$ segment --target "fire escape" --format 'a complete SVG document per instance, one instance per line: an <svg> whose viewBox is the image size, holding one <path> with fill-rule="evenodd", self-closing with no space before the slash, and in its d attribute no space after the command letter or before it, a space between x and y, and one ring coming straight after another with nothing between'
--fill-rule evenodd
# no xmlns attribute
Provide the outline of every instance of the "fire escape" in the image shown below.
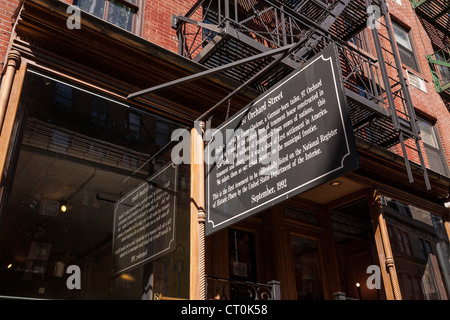
<svg viewBox="0 0 450 320"><path fill-rule="evenodd" d="M420 136L415 114L401 65L386 4L383 0L198 0L186 14L172 17L172 27L176 29L179 42L179 54L208 67L211 73L219 72L243 84L212 108L229 103L234 93L248 86L263 92L300 66L330 43L334 43L338 49L345 91L355 137L387 149L399 144L402 150L409 181L414 182L408 155L416 154L428 190L430 185L419 142ZM370 54L365 51L361 31L368 26L375 48L376 53ZM136 94L145 94L159 86ZM178 84L176 80L169 85Z"/></svg>
<svg viewBox="0 0 450 320"><path fill-rule="evenodd" d="M447 0L411 0L411 4L426 30L430 35L436 50L434 53L427 55L427 59L437 92L441 94L450 112L450 45L448 44L450 40L450 2Z"/></svg>

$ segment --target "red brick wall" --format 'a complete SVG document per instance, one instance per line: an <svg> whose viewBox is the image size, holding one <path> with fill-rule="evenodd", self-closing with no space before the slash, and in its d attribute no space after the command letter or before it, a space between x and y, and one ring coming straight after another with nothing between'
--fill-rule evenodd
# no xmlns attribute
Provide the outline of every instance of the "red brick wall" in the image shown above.
<svg viewBox="0 0 450 320"><path fill-rule="evenodd" d="M175 30L171 28L171 18L172 14L178 15L186 13L196 1L192 0L182 1L184 0L142 0L143 5L142 8L144 11L142 15L142 31L140 35L144 38L169 50L174 52L178 52L178 42ZM12 29L12 17L21 0L0 0L0 63L5 60ZM60 0L68 4L72 4L74 0ZM0 70L2 69L3 65L0 65Z"/></svg>
<svg viewBox="0 0 450 320"><path fill-rule="evenodd" d="M174 0L170 1L162 0L147 0L145 4L143 22L142 37L171 51L178 52L178 41L176 33L176 30L172 29L171 24L171 19L172 15L185 15L191 7L195 4L196 0L189 0L185 1L181 0ZM195 32L196 28L190 26L190 32ZM200 18L194 16L193 19Z"/></svg>
<svg viewBox="0 0 450 320"><path fill-rule="evenodd" d="M13 24L12 17L19 3L19 0L0 0L0 64L1 62L0 68L0 72L3 68L3 64L6 58L6 54L7 52L12 30Z"/></svg>
<svg viewBox="0 0 450 320"><path fill-rule="evenodd" d="M429 37L419 20L415 18L415 14L408 0L402 0L403 6L398 5L394 0L387 0L389 10L393 19L397 19L410 29L420 68L418 75L426 81L427 94L414 87L410 86L410 93L415 107L431 117L437 119L436 125L448 163L450 165L450 116L442 99L435 89L427 62L425 57L434 51ZM178 42L175 30L171 28L171 14L177 15L186 13L196 1L192 0L185 1L179 0L145 0L143 5L142 26L141 36L146 39L167 49L174 52L178 52ZM10 38L12 27L12 17L18 5L21 0L0 0L0 62L4 62ZM415 152L410 152L409 156L412 161L419 162ZM401 154L401 148L393 148L397 153ZM62 0L70 5L73 0ZM195 31L195 27L191 27L190 31ZM191 18L198 19L198 15Z"/></svg>
<svg viewBox="0 0 450 320"><path fill-rule="evenodd" d="M402 6L391 0L387 0L389 11L393 20L397 20L409 28L420 69L418 73L409 69L425 80L427 93L409 85L413 106L427 115L432 119L437 119L436 124L445 155L447 160L447 164L450 165L450 115L441 97L437 92L432 80L432 76L425 56L434 52L434 50L430 39L420 20L415 15L415 13L408 0L402 0ZM419 160L414 152L409 152L410 159L418 163ZM406 66L404 70L406 78ZM425 155L426 164L428 162Z"/></svg>

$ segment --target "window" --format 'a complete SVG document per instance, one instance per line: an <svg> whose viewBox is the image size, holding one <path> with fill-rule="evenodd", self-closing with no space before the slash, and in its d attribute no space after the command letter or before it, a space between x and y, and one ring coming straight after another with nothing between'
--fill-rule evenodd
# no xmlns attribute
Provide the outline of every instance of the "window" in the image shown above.
<svg viewBox="0 0 450 320"><path fill-rule="evenodd" d="M411 255L411 251L409 237L407 233L406 232L402 232L403 241L405 252L406 254Z"/></svg>
<svg viewBox="0 0 450 320"><path fill-rule="evenodd" d="M55 86L55 90L54 105L56 109L55 111L60 112L70 112L70 110L72 106L72 88L66 85L57 83Z"/></svg>
<svg viewBox="0 0 450 320"><path fill-rule="evenodd" d="M448 177L448 166L443 153L441 149L439 139L436 130L435 126L427 121L419 120L419 126L421 131L421 135L423 143L428 160L430 168L435 171Z"/></svg>
<svg viewBox="0 0 450 320"><path fill-rule="evenodd" d="M446 232L440 221L443 221L438 216L425 209L418 208L412 205L395 200L398 207L404 207L409 206L411 214L409 217L401 213L388 204L392 202L393 199L385 197L383 204L383 212L388 228L388 233L396 266L402 298L408 300L408 299L447 300L450 286L450 282L448 276L450 269L450 265L448 262L449 248L449 240Z"/></svg>
<svg viewBox="0 0 450 320"><path fill-rule="evenodd" d="M189 278L190 268L189 243L190 167L186 165L171 166L171 151L154 143L153 137L159 123L164 121L168 137L181 126L170 119L148 112L64 80L57 80L55 75L47 75L29 69L25 77L20 104L23 111L17 120L20 124L11 144L15 150L9 150L11 162L4 187L4 197L0 211L0 296L46 299L101 299L148 299L158 295L185 299L189 297ZM79 273L73 273L82 290L72 290L66 271L70 265L79 266ZM131 133L140 131L140 139L129 139L126 135L129 125ZM62 106L71 105L70 109L61 108L55 113L55 100ZM178 191L178 185L185 186L185 190ZM159 169L151 162L160 164Z"/></svg>
<svg viewBox="0 0 450 320"><path fill-rule="evenodd" d="M404 244L402 236L400 229L396 228L395 229L396 233L395 234L398 245L397 247L398 247L400 253L404 253L405 249L404 248Z"/></svg>
<svg viewBox="0 0 450 320"><path fill-rule="evenodd" d="M140 0L74 0L72 4L80 6L80 9L107 21L119 27L132 32L137 33L137 15L139 11L139 6Z"/></svg>
<svg viewBox="0 0 450 320"><path fill-rule="evenodd" d="M128 127L130 135L136 139L139 139L140 135L141 119L139 115L135 113L131 112L129 114L129 118Z"/></svg>
<svg viewBox="0 0 450 320"><path fill-rule="evenodd" d="M436 65L437 68L440 75L441 80L443 84L446 84L450 82L450 67L441 65ZM438 52L436 52L436 58L439 62L440 61L448 63L450 60L450 52L442 50Z"/></svg>
<svg viewBox="0 0 450 320"><path fill-rule="evenodd" d="M238 279L248 281L256 281L257 277L256 272L255 240L255 235L252 233L234 229L229 229L229 263L230 277L233 279Z"/></svg>
<svg viewBox="0 0 450 320"><path fill-rule="evenodd" d="M424 260L428 260L428 255L432 253L430 242L419 238L419 241L420 247Z"/></svg>
<svg viewBox="0 0 450 320"><path fill-rule="evenodd" d="M413 69L414 70L419 72L419 67L415 55L411 37L409 32L403 28L394 23L392 23L393 28L398 49L401 60L403 64Z"/></svg>

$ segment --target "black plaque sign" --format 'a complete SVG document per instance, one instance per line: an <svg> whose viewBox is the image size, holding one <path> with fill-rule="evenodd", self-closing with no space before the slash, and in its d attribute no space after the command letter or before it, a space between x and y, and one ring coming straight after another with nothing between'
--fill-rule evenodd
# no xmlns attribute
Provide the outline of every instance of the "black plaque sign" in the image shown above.
<svg viewBox="0 0 450 320"><path fill-rule="evenodd" d="M218 154L217 137L224 137L223 159L230 155L234 155L231 161L221 163L209 161L206 172L206 234L210 234L293 196L297 195L358 167L359 163L352 129L349 121L335 45L330 45L304 65L301 69L295 71L219 127L211 136L208 144L205 149L205 156ZM265 139L267 143L266 153L261 151L257 144ZM267 163L268 156L278 153L278 159ZM261 158L255 158L254 154L262 155L266 154L266 164ZM236 131L235 136L226 133ZM258 134L263 128L262 135Z"/></svg>
<svg viewBox="0 0 450 320"><path fill-rule="evenodd" d="M171 164L162 169L148 180L130 192L115 204L115 209L112 258L114 272L119 273L171 252L175 247L175 223L177 166Z"/></svg>

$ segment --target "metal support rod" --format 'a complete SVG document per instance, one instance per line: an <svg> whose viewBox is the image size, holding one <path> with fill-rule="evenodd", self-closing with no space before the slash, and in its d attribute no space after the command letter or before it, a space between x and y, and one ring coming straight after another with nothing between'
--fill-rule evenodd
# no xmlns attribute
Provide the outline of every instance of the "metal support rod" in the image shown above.
<svg viewBox="0 0 450 320"><path fill-rule="evenodd" d="M391 117L395 128L397 131L400 127L399 122L397 117L397 113L390 84L388 76L388 72L386 66L382 47L378 36L378 32L376 28L371 28L373 38L376 52L379 62L379 66L381 73L386 93L386 96L391 113ZM366 5L371 7L372 1L370 0L366 0Z"/></svg>
<svg viewBox="0 0 450 320"><path fill-rule="evenodd" d="M173 86L181 84L188 82L207 76L213 75L217 73L225 71L229 69L234 68L247 63L257 60L284 53L285 52L292 48L296 44L292 44L279 48L275 49L259 54L234 62L212 69L211 69L191 75L172 81L156 86L133 93L128 95L127 99L131 99L146 94L152 93Z"/></svg>
<svg viewBox="0 0 450 320"><path fill-rule="evenodd" d="M419 136L419 130L417 126L415 113L408 88L408 86L403 75L402 68L402 64L398 54L394 54L394 59L396 67L398 73L398 77L400 82L406 103L408 114L410 118L411 127L414 135ZM393 39L395 39L393 34L392 27L388 11L386 4L384 0L381 0L381 12L385 19L385 23L389 38L391 42L392 48L394 51Z"/></svg>
<svg viewBox="0 0 450 320"><path fill-rule="evenodd" d="M308 46L304 44L309 40L309 39L312 34L313 31L307 32L301 40L293 45L292 45L290 49L264 67L264 68L259 71L249 79L243 83L238 87L217 103L196 119L197 122L203 119L213 110L219 106L226 101L232 98L236 94L242 90L247 87L260 76L282 61L286 57L291 53L298 49L302 47L304 48Z"/></svg>

